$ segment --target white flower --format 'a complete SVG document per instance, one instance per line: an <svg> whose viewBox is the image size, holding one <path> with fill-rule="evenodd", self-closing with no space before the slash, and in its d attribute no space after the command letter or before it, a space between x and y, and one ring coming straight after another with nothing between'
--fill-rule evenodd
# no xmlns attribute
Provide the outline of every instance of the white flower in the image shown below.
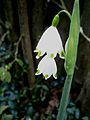
<svg viewBox="0 0 90 120"><path fill-rule="evenodd" d="M36 57L37 59L44 55L45 53L51 57L51 58L55 58L58 52L60 55L63 50L63 46L62 43L61 38L58 31L56 27L52 26L51 26L47 29L46 30L43 34L39 42L38 43L38 44L35 51L33 52L38 52L37 56Z"/></svg>
<svg viewBox="0 0 90 120"><path fill-rule="evenodd" d="M46 79L48 79L52 74L54 78L57 79L57 75L56 77L57 72L57 68L56 63L54 59L49 57L47 54L45 57L44 56L40 62L39 62L36 75L40 75L42 73L45 78Z"/></svg>

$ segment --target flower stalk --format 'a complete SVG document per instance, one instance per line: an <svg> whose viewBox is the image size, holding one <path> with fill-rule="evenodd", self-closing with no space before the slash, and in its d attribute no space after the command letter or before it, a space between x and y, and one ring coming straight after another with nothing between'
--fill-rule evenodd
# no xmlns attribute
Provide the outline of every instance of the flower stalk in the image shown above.
<svg viewBox="0 0 90 120"><path fill-rule="evenodd" d="M77 51L78 43L80 28L80 22L79 7L79 0L75 0L74 4L73 11L71 18L71 22L70 26L69 37L66 43L65 49L66 47L65 54L65 68L67 75L64 86L62 95L60 104L58 113L57 118L57 120L65 120L65 115L68 102L69 95L72 82L73 75L76 61L77 55Z"/></svg>
<svg viewBox="0 0 90 120"><path fill-rule="evenodd" d="M66 10L62 10L58 12L55 16L52 21L52 26L58 27L57 26L59 22L59 16L61 13L65 13L70 19L71 21L71 14Z"/></svg>
<svg viewBox="0 0 90 120"><path fill-rule="evenodd" d="M58 12L58 16L59 15L62 13L66 13L67 16L68 14L68 16L71 20L71 14L66 10L62 10Z"/></svg>
<svg viewBox="0 0 90 120"><path fill-rule="evenodd" d="M66 111L67 103L68 103L68 99L70 91L72 80L73 75L67 75L65 82L62 96L59 109L58 111L57 120L64 120Z"/></svg>

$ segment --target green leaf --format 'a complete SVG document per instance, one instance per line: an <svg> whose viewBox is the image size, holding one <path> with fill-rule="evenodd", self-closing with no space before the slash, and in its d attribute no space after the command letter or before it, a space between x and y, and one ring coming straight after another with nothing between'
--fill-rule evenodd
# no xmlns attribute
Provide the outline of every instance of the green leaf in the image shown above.
<svg viewBox="0 0 90 120"><path fill-rule="evenodd" d="M2 81L6 80L4 81L9 82L11 81L11 76L10 72L5 69L4 67L0 67L0 80Z"/></svg>
<svg viewBox="0 0 90 120"><path fill-rule="evenodd" d="M0 79L2 82L5 78L5 71L6 73L5 68L1 67L0 67Z"/></svg>
<svg viewBox="0 0 90 120"><path fill-rule="evenodd" d="M75 0L73 11L71 19L70 29L69 34L69 36L66 49L65 64L65 69L68 75L69 75L73 74L75 66L77 54L78 41L79 37L80 27L80 20L79 5L79 0Z"/></svg>
<svg viewBox="0 0 90 120"><path fill-rule="evenodd" d="M11 76L10 72L6 71L5 76L5 81L9 83L10 81L11 83Z"/></svg>
<svg viewBox="0 0 90 120"><path fill-rule="evenodd" d="M7 70L10 70L12 66L12 63L7 64L5 67Z"/></svg>
<svg viewBox="0 0 90 120"><path fill-rule="evenodd" d="M23 65L23 61L22 60L17 58L16 61L22 68Z"/></svg>
<svg viewBox="0 0 90 120"><path fill-rule="evenodd" d="M9 107L5 105L1 106L0 107L0 115Z"/></svg>

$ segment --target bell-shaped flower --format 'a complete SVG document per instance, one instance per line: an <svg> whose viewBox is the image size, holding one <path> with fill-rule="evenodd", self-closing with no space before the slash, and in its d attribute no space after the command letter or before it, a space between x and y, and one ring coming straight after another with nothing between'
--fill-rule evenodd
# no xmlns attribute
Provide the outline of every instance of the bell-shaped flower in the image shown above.
<svg viewBox="0 0 90 120"><path fill-rule="evenodd" d="M58 52L60 56L62 55L60 55L63 50L63 46L62 43L61 38L58 31L56 27L52 26L51 26L47 29L46 30L41 37L40 41L38 43L35 51L33 51L38 53L36 57L37 59L44 55L45 53L51 57L51 58L55 58Z"/></svg>
<svg viewBox="0 0 90 120"><path fill-rule="evenodd" d="M54 78L57 79L57 75L56 77L57 71L57 67L56 63L54 59L49 57L47 54L46 56L44 56L40 62L39 62L37 70L36 75L40 75L42 73L45 78L46 79L48 79L52 74Z"/></svg>

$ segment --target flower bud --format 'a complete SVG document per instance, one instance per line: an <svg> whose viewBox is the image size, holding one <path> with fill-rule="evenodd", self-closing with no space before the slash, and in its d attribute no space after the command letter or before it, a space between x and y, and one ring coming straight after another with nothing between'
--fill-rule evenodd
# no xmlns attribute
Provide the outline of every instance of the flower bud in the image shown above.
<svg viewBox="0 0 90 120"><path fill-rule="evenodd" d="M53 18L52 22L52 26L56 27L58 25L59 21L59 15L58 14Z"/></svg>

